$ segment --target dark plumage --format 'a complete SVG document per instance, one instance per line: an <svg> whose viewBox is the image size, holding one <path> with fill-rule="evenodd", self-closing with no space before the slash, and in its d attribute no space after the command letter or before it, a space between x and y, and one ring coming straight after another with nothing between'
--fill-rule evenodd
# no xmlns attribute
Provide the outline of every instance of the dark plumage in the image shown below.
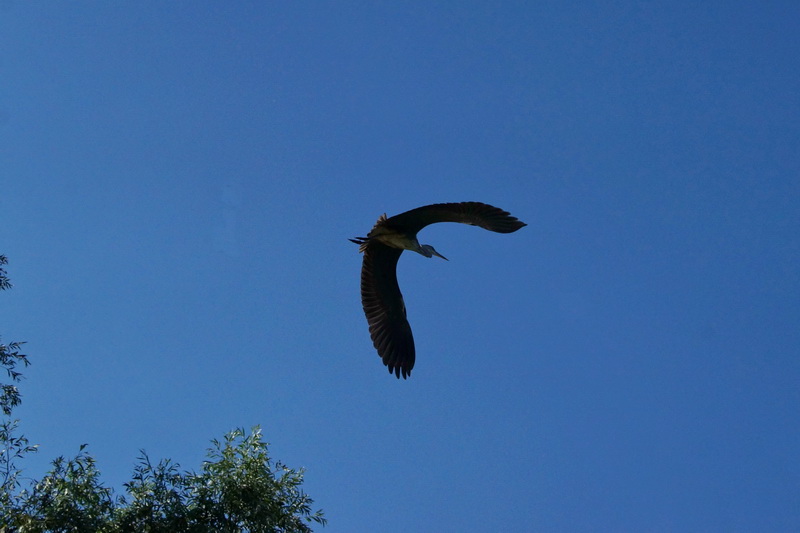
<svg viewBox="0 0 800 533"><path fill-rule="evenodd" d="M434 204L414 209L389 218L382 215L367 236L350 240L360 245L360 251L364 253L361 277L361 292L363 309L366 315L373 344L390 372L407 379L415 364L415 349L411 328L406 316L405 304L396 278L396 266L403 249L415 251L426 257L438 256L446 260L431 245L420 245L415 235L428 224L440 222L455 222L473 225L498 233L512 233L527 225L500 208L477 202Z"/></svg>

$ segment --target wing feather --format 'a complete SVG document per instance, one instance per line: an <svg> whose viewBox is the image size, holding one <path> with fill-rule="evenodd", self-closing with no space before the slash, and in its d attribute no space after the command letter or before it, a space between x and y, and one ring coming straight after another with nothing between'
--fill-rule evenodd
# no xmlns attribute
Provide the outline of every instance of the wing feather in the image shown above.
<svg viewBox="0 0 800 533"><path fill-rule="evenodd" d="M512 233L527 225L502 209L486 204L478 202L458 202L456 203L442 203L425 206L410 210L386 219L385 224L396 229L413 235L426 226L430 224L441 222L452 222L463 223L478 226L493 232L504 233Z"/></svg>
<svg viewBox="0 0 800 533"><path fill-rule="evenodd" d="M411 327L407 320L404 302L397 282L396 266L402 250L389 247L377 241L370 241L364 251L361 279L362 304L369 326L370 334L373 344L389 371L398 377L408 378L415 363L415 349Z"/></svg>

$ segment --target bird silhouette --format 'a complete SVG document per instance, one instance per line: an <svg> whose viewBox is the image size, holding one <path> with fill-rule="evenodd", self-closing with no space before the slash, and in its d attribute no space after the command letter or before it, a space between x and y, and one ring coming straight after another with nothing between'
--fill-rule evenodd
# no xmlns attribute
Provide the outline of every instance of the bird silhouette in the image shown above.
<svg viewBox="0 0 800 533"><path fill-rule="evenodd" d="M478 202L432 204L407 211L389 218L382 215L367 236L348 240L360 245L359 250L363 255L361 278L361 292L362 304L369 326L370 335L374 346L390 373L407 378L415 365L415 348L412 331L406 316L406 309L396 276L397 261L404 250L411 250L429 258L435 256L447 259L428 244L419 245L416 233L430 224L442 222L457 222L476 226L498 233L512 233L527 225L502 209Z"/></svg>

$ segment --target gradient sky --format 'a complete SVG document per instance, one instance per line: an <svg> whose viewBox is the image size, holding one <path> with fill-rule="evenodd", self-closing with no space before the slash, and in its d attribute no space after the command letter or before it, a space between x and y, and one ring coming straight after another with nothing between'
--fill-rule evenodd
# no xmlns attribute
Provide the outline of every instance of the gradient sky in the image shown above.
<svg viewBox="0 0 800 533"><path fill-rule="evenodd" d="M24 340L32 362L23 385L22 430L42 451L24 464L36 478L57 455L72 455L87 442L109 486L129 479L139 449L196 470L211 439L239 426L262 425L274 458L308 470L304 487L329 517L328 531L798 531L800 522L800 3L786 2L53 2L6 0L0 3L0 246L15 288L2 294L0 333L5 341ZM379 216L437 202L468 200L498 205L529 224L516 234L500 235L457 224L432 225L419 234L451 261L404 254L398 271L417 345L417 366L407 382L389 375L371 345L359 298L360 254L347 238L366 234Z"/></svg>

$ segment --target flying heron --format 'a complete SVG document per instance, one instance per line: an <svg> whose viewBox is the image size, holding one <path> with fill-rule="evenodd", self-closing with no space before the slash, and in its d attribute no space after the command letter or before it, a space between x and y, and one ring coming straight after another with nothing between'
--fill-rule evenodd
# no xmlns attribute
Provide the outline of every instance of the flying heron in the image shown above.
<svg viewBox="0 0 800 533"><path fill-rule="evenodd" d="M448 260L428 244L419 245L416 233L430 224L441 222L455 222L473 225L498 233L512 233L527 225L502 209L478 202L461 202L436 204L420 207L388 218L383 214L367 236L348 240L360 245L359 251L364 253L361 277L361 289L362 305L366 315L373 344L390 373L407 378L415 364L415 348L411 328L407 319L405 305L396 277L396 265L403 250L411 250L429 258L435 256Z"/></svg>

